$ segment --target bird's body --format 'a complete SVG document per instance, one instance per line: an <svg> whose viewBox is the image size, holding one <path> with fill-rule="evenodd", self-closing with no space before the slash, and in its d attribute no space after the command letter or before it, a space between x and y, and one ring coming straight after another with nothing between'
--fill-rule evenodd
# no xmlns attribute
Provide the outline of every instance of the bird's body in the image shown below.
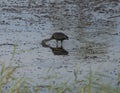
<svg viewBox="0 0 120 93"><path fill-rule="evenodd" d="M63 40L68 40L68 36L61 32L55 32L55 34L54 32L51 38L51 39L55 39L57 42L57 47L58 45L58 41L61 41L61 47L62 45Z"/></svg>
<svg viewBox="0 0 120 93"><path fill-rule="evenodd" d="M68 36L61 32L57 32L53 33L53 34L51 38L56 40L57 41L61 41L62 42L64 40L68 40Z"/></svg>

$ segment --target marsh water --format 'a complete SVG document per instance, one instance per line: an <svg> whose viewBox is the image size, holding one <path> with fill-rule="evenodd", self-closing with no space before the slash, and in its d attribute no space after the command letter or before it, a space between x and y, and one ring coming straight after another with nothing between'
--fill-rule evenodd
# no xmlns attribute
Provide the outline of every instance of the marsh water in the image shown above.
<svg viewBox="0 0 120 93"><path fill-rule="evenodd" d="M98 72L107 74L108 78L107 82L113 80L112 84L117 84L116 78L120 72L120 47L119 49L120 43L120 4L119 0L112 0L110 1L104 0L105 1L85 0L29 0L31 1L25 0L1 0L0 3L0 63L5 62L6 65L11 64L14 66L20 66L15 73L15 76L19 77L23 77L30 78L34 81L34 85L49 85L50 82L58 83L68 81L69 85L75 80L74 71L77 70L77 80L81 81L87 79L83 77L86 77L89 73L90 67L94 73ZM64 50L68 52L68 55L54 55L53 51L49 48L43 47L41 43L44 39L50 38L54 32L61 32L66 34L69 38L69 40L63 40L63 46ZM54 48L56 45L56 40L52 40L46 43Z"/></svg>

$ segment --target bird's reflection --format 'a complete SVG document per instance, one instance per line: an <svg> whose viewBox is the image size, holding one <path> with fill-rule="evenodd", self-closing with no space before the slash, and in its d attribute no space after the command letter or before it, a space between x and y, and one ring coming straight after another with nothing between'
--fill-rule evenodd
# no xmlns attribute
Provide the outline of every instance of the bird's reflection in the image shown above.
<svg viewBox="0 0 120 93"><path fill-rule="evenodd" d="M46 44L47 40L45 38L44 41L43 39L41 43L43 47L46 47L51 49L54 55L68 55L68 51L63 48L63 46L59 47L51 47L51 46Z"/></svg>
<svg viewBox="0 0 120 93"><path fill-rule="evenodd" d="M68 51L67 51L62 47L49 47L52 51L54 54L55 55L68 55Z"/></svg>

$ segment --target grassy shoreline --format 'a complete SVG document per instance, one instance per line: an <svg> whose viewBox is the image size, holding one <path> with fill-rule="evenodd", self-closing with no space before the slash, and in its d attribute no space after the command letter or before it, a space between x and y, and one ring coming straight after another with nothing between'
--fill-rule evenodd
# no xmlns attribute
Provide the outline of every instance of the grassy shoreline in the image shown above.
<svg viewBox="0 0 120 93"><path fill-rule="evenodd" d="M8 66L6 67L4 63L3 63L1 67L0 74L0 93L119 93L120 89L120 75L118 75L118 79L115 80L118 82L116 86L112 86L111 84L111 80L109 84L104 84L103 81L100 80L103 78L109 78L105 76L107 75L100 74L96 79L96 75L93 75L93 73L91 69L90 70L89 75L88 73L87 81L82 80L78 80L77 76L76 72L77 73L75 69L74 74L75 79L73 83L71 84L68 83L68 81L64 82L62 82L58 84L54 82L52 82L47 86L40 85L38 86L34 86L31 84L35 82L31 82L29 79L21 78L15 78L14 73L18 67L14 67Z"/></svg>

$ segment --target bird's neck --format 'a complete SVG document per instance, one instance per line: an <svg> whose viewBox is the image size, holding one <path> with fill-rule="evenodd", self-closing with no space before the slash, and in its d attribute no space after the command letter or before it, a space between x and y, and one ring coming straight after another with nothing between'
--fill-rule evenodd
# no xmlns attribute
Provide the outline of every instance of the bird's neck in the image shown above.
<svg viewBox="0 0 120 93"><path fill-rule="evenodd" d="M46 44L48 40L49 41L53 39L52 38L48 38L48 39L41 40L43 41L41 42L42 46L47 47L48 47L50 46Z"/></svg>
<svg viewBox="0 0 120 93"><path fill-rule="evenodd" d="M53 39L51 38L46 39L42 40L42 44L46 45L47 42Z"/></svg>
<svg viewBox="0 0 120 93"><path fill-rule="evenodd" d="M47 38L49 39L44 39L44 42L47 42L53 39L51 38Z"/></svg>

